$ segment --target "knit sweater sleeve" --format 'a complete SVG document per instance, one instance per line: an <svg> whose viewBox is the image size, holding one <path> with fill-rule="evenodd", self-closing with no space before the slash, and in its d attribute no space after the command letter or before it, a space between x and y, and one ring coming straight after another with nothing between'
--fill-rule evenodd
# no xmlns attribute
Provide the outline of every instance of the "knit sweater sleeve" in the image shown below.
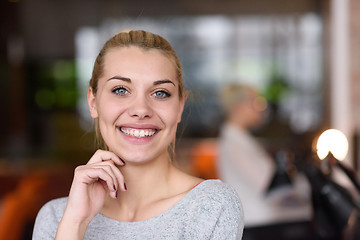
<svg viewBox="0 0 360 240"><path fill-rule="evenodd" d="M182 224L186 225L187 233L183 239L190 239L233 240L237 240L242 238L244 223L244 215L242 206L239 198L236 192L228 185L216 180L214 181L207 181L207 184L202 185L192 192L190 202L192 202L191 206L188 206L185 211L193 216L193 220Z"/></svg>
<svg viewBox="0 0 360 240"><path fill-rule="evenodd" d="M244 214L243 209L241 203L237 194L233 189L228 186L224 184L225 186L222 190L218 192L219 196L214 196L214 198L219 204L218 218L214 227L212 235L210 239L217 240L238 240L242 238L243 231L244 225Z"/></svg>
<svg viewBox="0 0 360 240"><path fill-rule="evenodd" d="M66 206L67 198L59 198L61 199L56 199L49 202L44 205L40 210L37 215L33 231L32 240L53 240L55 237L58 225L62 217L64 210Z"/></svg>
<svg viewBox="0 0 360 240"><path fill-rule="evenodd" d="M243 211L242 207L235 194L233 193L226 196L232 199L227 201L222 204L219 213L218 219L213 230L212 235L210 239L217 240L238 240L242 238L243 231L244 225L244 218Z"/></svg>

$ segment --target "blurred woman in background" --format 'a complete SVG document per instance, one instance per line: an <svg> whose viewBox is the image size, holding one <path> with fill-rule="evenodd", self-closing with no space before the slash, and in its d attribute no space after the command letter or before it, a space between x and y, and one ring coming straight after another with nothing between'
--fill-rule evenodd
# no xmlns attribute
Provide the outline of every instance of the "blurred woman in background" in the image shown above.
<svg viewBox="0 0 360 240"><path fill-rule="evenodd" d="M226 116L225 122L222 126L219 141L219 158L217 162L218 171L221 179L235 188L240 196L244 207L245 217L245 228L254 227L267 225L282 222L308 219L311 214L311 209L308 203L309 191L309 187L305 178L300 173L288 178L280 184L272 184L274 179L279 179L277 174L281 168L282 176L288 177L286 173L286 160L282 151L277 152L276 162L268 153L263 145L252 134L252 130L262 124L266 116L267 101L257 90L250 86L238 84L231 84L222 89L221 95L221 103Z"/></svg>
<svg viewBox="0 0 360 240"><path fill-rule="evenodd" d="M247 85L235 84L231 84L223 88L220 95L220 100L224 111L226 120L222 126L219 141L219 153L218 168L221 179L234 187L240 196L244 205L245 217L245 221L247 225L257 225L267 222L268 218L272 216L274 210L265 197L265 192L275 168L274 162L265 150L263 146L252 136L251 129L261 124L264 118L264 111L266 108L266 100L253 88Z"/></svg>

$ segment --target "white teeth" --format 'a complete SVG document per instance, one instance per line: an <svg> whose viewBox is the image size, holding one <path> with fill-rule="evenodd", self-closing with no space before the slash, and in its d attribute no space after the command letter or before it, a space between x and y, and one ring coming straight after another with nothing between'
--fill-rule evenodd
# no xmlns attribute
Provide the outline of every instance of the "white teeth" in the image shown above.
<svg viewBox="0 0 360 240"><path fill-rule="evenodd" d="M125 134L129 136L131 136L139 138L144 137L150 137L154 135L156 131L157 130L149 129L145 129L147 130L141 129L142 130L134 129L121 128L121 131Z"/></svg>

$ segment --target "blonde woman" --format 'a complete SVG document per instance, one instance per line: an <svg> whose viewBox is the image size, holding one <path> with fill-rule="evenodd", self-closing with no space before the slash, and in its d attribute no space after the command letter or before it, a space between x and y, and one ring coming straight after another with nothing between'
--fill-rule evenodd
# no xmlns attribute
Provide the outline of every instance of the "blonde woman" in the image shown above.
<svg viewBox="0 0 360 240"><path fill-rule="evenodd" d="M185 101L181 65L176 53L168 42L161 36L143 31L119 32L107 41L96 59L88 93L88 104L91 115L96 121L99 148L91 158L87 164L76 168L72 185L68 197L50 201L39 212L34 228L33 239L188 239L241 239L243 227L243 213L240 201L234 190L218 180L204 180L189 175L174 167L172 159L177 126L181 119Z"/></svg>

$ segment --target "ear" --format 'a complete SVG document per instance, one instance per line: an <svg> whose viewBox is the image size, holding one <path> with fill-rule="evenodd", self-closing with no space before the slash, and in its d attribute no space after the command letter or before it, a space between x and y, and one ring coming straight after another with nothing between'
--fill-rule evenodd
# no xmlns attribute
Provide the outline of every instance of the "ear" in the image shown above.
<svg viewBox="0 0 360 240"><path fill-rule="evenodd" d="M184 98L180 99L180 103L178 104L180 104L178 116L178 120L177 123L180 123L181 121L182 114L184 109L185 102L185 98L183 97Z"/></svg>
<svg viewBox="0 0 360 240"><path fill-rule="evenodd" d="M98 118L98 114L96 106L96 100L95 96L91 87L90 86L88 90L87 97L88 105L91 117L94 119Z"/></svg>

